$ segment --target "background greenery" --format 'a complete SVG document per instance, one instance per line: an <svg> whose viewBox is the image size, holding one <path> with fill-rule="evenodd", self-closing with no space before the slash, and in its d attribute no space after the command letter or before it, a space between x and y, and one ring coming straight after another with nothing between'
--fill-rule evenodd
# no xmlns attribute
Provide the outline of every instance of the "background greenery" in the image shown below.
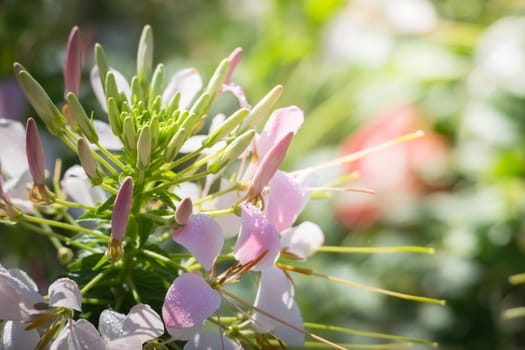
<svg viewBox="0 0 525 350"><path fill-rule="evenodd" d="M319 280L298 277L297 298L306 320L436 340L443 349L521 349L525 341L525 323L523 319L502 320L501 311L513 306L525 305L525 289L508 283L508 276L525 270L525 139L525 4L518 0L364 0L246 1L148 0L138 1L4 0L0 4L0 117L24 119L33 113L19 96L13 83L12 62L19 61L44 85L55 102L63 101L62 63L67 36L72 25L79 25L87 51L80 98L101 115L89 85L89 70L94 62L89 48L97 41L105 47L111 63L129 76L134 70L137 40L144 24L152 24L155 37L155 61L167 63L167 73L193 65L207 80L218 61L239 45L245 51L234 80L245 88L249 102L254 103L278 83L286 87L278 106L297 105L304 109L307 120L295 140L285 165L290 170L343 154L350 144L363 142L349 136L378 118L383 118L377 127L359 132L360 138L384 141L397 135L386 132L402 106L415 116L405 133L423 127L440 152L423 152L424 162L401 164L391 160L375 166L379 174L356 182L379 192L371 199L355 201L361 194L351 193L312 203L301 218L318 222L324 229L328 244L353 246L418 245L436 247L434 257L409 254L367 255L318 254L310 264L319 271L399 291L447 299L447 306L424 305L389 298ZM61 271L52 246L29 233L1 227L0 258L3 265L24 267L43 287ZM60 146L48 140L47 150L67 159ZM402 145L401 153L423 149L425 143ZM375 207L374 216L348 214ZM408 184L388 180L400 172ZM340 339L361 343L368 340L352 337Z"/></svg>

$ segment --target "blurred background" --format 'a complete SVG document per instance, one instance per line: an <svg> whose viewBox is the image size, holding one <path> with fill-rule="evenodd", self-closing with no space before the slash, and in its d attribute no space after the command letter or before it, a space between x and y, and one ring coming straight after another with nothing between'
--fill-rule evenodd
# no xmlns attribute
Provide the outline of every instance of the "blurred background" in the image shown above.
<svg viewBox="0 0 525 350"><path fill-rule="evenodd" d="M327 179L358 171L362 175L349 185L374 189L378 194L346 193L310 203L300 219L320 223L329 245L360 246L418 245L436 248L436 255L398 254L353 255L320 253L310 260L311 267L324 273L406 293L446 299L446 307L403 301L317 279L297 277L297 300L307 321L430 339L439 342L442 349L523 349L525 345L525 318L504 320L500 313L511 307L525 305L525 288L509 284L508 276L525 270L525 112L525 2L518 0L311 0L300 1L256 0L144 0L140 1L66 0L4 0L0 2L0 117L23 120L33 114L13 81L12 62L21 62L46 88L53 100L60 105L63 100L62 68L67 37L72 26L79 25L86 52L81 99L103 119L89 84L89 70L93 64L91 48L96 41L103 45L111 63L129 77L134 74L137 42L144 24L152 24L155 38L155 62L165 62L168 75L183 67L196 67L207 81L219 61L240 45L245 53L233 80L243 87L252 106L277 83L286 86L278 106L297 105L305 111L306 121L293 143L284 167L298 169L365 148L420 129L426 131L426 137L398 145L325 175ZM53 246L27 232L0 227L0 261L5 265L26 268L44 286L61 271ZM362 343L370 340L356 336L329 334L330 339ZM48 149L67 159L60 146L46 140Z"/></svg>

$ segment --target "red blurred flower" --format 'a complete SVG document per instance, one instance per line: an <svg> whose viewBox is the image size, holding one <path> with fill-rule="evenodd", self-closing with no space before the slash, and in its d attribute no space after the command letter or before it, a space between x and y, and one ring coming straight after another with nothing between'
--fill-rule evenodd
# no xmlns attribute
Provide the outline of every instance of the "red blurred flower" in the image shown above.
<svg viewBox="0 0 525 350"><path fill-rule="evenodd" d="M411 106L403 106L390 109L379 115L344 141L341 147L341 153L348 154L359 151L416 131L421 129L425 131L425 135L421 138L398 144L367 156L346 166L345 171L349 173L356 171L360 174L357 182L361 186L375 190L378 194L373 197L352 193L342 198L337 205L337 216L344 225L350 228L365 228L370 226L385 214L387 210L395 210L401 201L416 199L438 185L437 181L442 179L446 166L449 149L444 138L427 130L416 109Z"/></svg>

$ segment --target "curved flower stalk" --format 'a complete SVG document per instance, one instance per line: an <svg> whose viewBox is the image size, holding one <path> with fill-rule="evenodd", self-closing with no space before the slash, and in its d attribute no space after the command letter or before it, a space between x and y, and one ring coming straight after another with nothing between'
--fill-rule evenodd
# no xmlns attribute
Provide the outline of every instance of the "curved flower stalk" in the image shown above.
<svg viewBox="0 0 525 350"><path fill-rule="evenodd" d="M319 187L315 181L317 169L344 164L400 141L398 140L314 167L293 172L280 170L289 147L304 120L303 112L295 105L272 111L282 92L282 86L277 86L252 107L233 78L243 51L236 49L222 61L206 84L194 68L178 71L168 81L163 64L154 65L152 29L146 25L138 46L136 75L128 79L109 63L100 44L95 45L95 65L90 74L93 90L106 113L101 116L86 110L79 99L79 80L82 75L79 28L73 28L69 38L64 69L64 105L58 109L43 88L21 64L14 64L15 74L26 96L48 130L62 140L78 157L79 163L66 170L62 177L59 161L48 181L35 122L28 122L27 143L28 165L12 165L13 158L0 149L0 159L7 182L0 184L0 213L2 221L20 225L36 233L49 237L59 252L68 250L71 263L65 267L81 288L72 288L72 280L60 280L50 293L47 307L36 305L26 294L42 301L35 289L10 273L0 273L0 283L10 286L0 290L0 305L9 305L4 344L10 344L22 331L17 321L30 319L31 331L41 348L62 349L138 349L148 342L151 347L174 348L184 345L188 349L208 347L219 349L268 348L280 345L303 346L307 337L338 349L343 347L310 332L305 326L290 273L300 273L407 299L431 302L442 302L360 285L287 263L299 264L317 252L345 250L352 247L325 247L322 229L314 223L296 221L314 192L352 190L346 187ZM29 172L42 195L31 216L16 204L11 181L26 187ZM211 118L209 111L226 92L234 93L240 108ZM257 281L257 294L245 301L229 291L229 284L251 281ZM11 132L15 143L15 134L20 132L18 124L0 123L0 135ZM82 304L84 314L74 317ZM98 319L99 331L94 325Z"/></svg>

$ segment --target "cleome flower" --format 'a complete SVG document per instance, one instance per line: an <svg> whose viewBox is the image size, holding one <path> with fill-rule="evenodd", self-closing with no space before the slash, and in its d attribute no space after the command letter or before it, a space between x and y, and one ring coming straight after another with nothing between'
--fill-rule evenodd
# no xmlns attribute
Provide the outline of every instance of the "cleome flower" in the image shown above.
<svg viewBox="0 0 525 350"><path fill-rule="evenodd" d="M298 222L299 216L315 192L353 191L348 187L318 186L316 172L326 167L339 166L363 157L368 151L345 156L317 166L292 172L282 171L281 166L289 148L304 121L303 111L295 105L273 110L282 92L282 86L277 86L252 107L241 86L235 83L234 75L243 51L237 48L221 61L206 84L194 67L181 70L168 79L164 64L154 65L152 27L145 26L138 45L136 74L129 80L109 63L100 44L94 45L95 66L89 71L93 90L104 111L102 116L85 109L79 99L82 73L80 28L74 27L69 36L64 67L64 100L58 108L38 81L20 64L14 63L15 75L25 95L49 133L61 139L79 161L63 173L59 161L51 173L46 171L40 133L35 120L29 119L25 131L21 124L0 119L0 136L9 138L12 145L25 145L27 163L14 164L20 153L18 147L0 150L0 219L7 224L15 224L50 238L65 265L66 278L59 279L51 285L46 298L41 296L28 276L19 270L0 269L0 318L5 320L2 342L5 348L94 349L153 348L216 349L269 348L305 345L306 339L338 349L345 347L311 333L305 325L291 274L300 273L407 299L443 303L435 299L417 297L370 287L326 275L298 265L319 251L338 251L349 247L324 247L324 234L320 226L311 222ZM223 113L211 116L210 111L225 93L232 93L238 100ZM247 301L231 291L252 283ZM28 200L30 211L22 205L22 199Z"/></svg>

